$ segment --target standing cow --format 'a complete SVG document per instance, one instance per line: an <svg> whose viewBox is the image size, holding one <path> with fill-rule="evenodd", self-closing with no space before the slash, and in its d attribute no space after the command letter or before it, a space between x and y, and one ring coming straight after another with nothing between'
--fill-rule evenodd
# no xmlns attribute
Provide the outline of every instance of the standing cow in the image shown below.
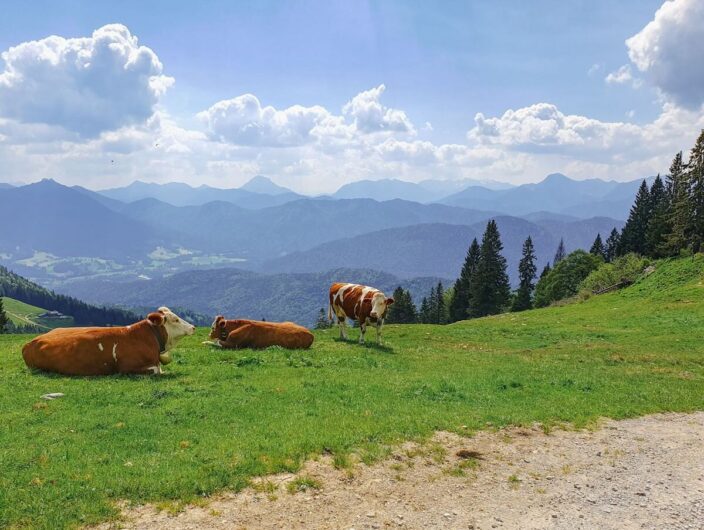
<svg viewBox="0 0 704 530"><path fill-rule="evenodd" d="M361 332L359 342L363 345L366 328L369 323L375 324L377 343L381 344L381 329L389 306L394 303L394 298L387 298L385 294L377 289L363 285L343 283L336 283L331 286L329 293L329 307L328 316L329 320L333 321L333 312L337 317L340 329L340 339L347 339L346 326L346 318L359 321Z"/></svg>
<svg viewBox="0 0 704 530"><path fill-rule="evenodd" d="M113 327L92 327L58 328L38 336L24 346L22 350L23 357L28 367L68 375L80 375L87 376L117 374L162 374L161 365L171 363L172 359L169 350L183 337L194 333L195 327L182 319L165 307L161 307L155 312L151 313L143 320L127 326Z"/></svg>

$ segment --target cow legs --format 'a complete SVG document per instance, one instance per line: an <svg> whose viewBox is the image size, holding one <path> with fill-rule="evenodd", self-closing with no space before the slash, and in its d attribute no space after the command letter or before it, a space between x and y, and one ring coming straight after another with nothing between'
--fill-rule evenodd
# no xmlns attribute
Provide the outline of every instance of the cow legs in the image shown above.
<svg viewBox="0 0 704 530"><path fill-rule="evenodd" d="M381 345L381 332L383 323L380 318L376 323L376 336L377 344Z"/></svg>
<svg viewBox="0 0 704 530"><path fill-rule="evenodd" d="M361 321L359 322L360 326L360 335L359 342L360 344L364 344L364 337L366 330L366 326L367 326L365 321Z"/></svg>
<svg viewBox="0 0 704 530"><path fill-rule="evenodd" d="M340 339L345 340L347 339L346 328L346 320L345 318L338 315L338 323L340 331Z"/></svg>

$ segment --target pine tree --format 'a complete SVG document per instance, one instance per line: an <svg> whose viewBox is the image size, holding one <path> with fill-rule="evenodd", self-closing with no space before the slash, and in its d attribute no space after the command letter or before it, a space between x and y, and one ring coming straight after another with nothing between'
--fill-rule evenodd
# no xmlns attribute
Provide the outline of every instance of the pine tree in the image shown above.
<svg viewBox="0 0 704 530"><path fill-rule="evenodd" d="M690 237L691 245L693 252L699 252L704 241L704 130L702 130L696 141L694 146L691 151L688 166L688 181L690 185L691 220Z"/></svg>
<svg viewBox="0 0 704 530"><path fill-rule="evenodd" d="M415 305L414 306L410 292L403 289L399 286L393 293L394 303L390 308L386 320L389 323L397 323L404 324L417 322L417 317Z"/></svg>
<svg viewBox="0 0 704 530"><path fill-rule="evenodd" d="M544 267L539 277L539 280L544 278L551 270L551 265L549 261Z"/></svg>
<svg viewBox="0 0 704 530"><path fill-rule="evenodd" d="M419 319L421 323L429 323L430 317L430 309L428 300L425 296L422 300L419 315Z"/></svg>
<svg viewBox="0 0 704 530"><path fill-rule="evenodd" d="M659 174L650 189L651 214L646 229L646 252L648 256L655 257L663 257L666 255L665 246L665 238L670 229L669 218L670 196Z"/></svg>
<svg viewBox="0 0 704 530"><path fill-rule="evenodd" d="M9 326L10 322L8 317L4 309L4 304L3 299L4 298L0 297L0 335L8 331L9 331Z"/></svg>
<svg viewBox="0 0 704 530"><path fill-rule="evenodd" d="M606 262L612 262L617 256L617 250L619 245L620 237L619 231L614 227L606 241L605 248L605 258Z"/></svg>
<svg viewBox="0 0 704 530"><path fill-rule="evenodd" d="M678 152L673 160L667 180L667 186L670 199L670 205L668 213L669 231L666 235L663 247L663 253L667 255L677 255L680 251L688 246L691 212L691 204L689 198L690 187L688 177L687 168L683 161L682 152Z"/></svg>
<svg viewBox="0 0 704 530"><path fill-rule="evenodd" d="M606 249L603 243L601 238L600 233L598 233L590 250L590 254L601 257L606 261Z"/></svg>
<svg viewBox="0 0 704 530"><path fill-rule="evenodd" d="M436 303L434 309L433 319L433 323L438 324L446 324L447 322L444 289L442 282L439 282L435 290L436 299Z"/></svg>
<svg viewBox="0 0 704 530"><path fill-rule="evenodd" d="M323 308L320 308L316 322L315 329L327 329L331 327L331 324L327 317Z"/></svg>
<svg viewBox="0 0 704 530"><path fill-rule="evenodd" d="M506 308L510 297L510 289L506 267L506 260L501 254L503 247L500 239L500 235L495 220L490 220L483 236L480 251L480 256L473 282L469 312L470 316L477 317L499 313Z"/></svg>
<svg viewBox="0 0 704 530"><path fill-rule="evenodd" d="M472 279L475 272L479 258L480 248L476 238L474 238L468 249L466 257L459 277L456 281L454 285L453 295L449 307L449 317L452 322L466 319L468 316L468 310L470 302Z"/></svg>
<svg viewBox="0 0 704 530"><path fill-rule="evenodd" d="M621 256L631 252L645 255L647 250L646 245L646 232L651 213L651 204L649 190L646 181L643 180L636 195L635 201L630 211L629 217L621 233L620 241L617 250L617 255Z"/></svg>
<svg viewBox="0 0 704 530"><path fill-rule="evenodd" d="M566 254L566 252L563 239L561 238L560 242L556 251L555 255L553 259L553 266L556 266L561 260L565 258Z"/></svg>
<svg viewBox="0 0 704 530"><path fill-rule="evenodd" d="M513 303L511 310L515 312L530 309L532 308L532 296L535 285L534 282L537 270L535 263L536 257L532 240L529 235L523 244L522 253L522 257L519 263L519 278L520 282Z"/></svg>

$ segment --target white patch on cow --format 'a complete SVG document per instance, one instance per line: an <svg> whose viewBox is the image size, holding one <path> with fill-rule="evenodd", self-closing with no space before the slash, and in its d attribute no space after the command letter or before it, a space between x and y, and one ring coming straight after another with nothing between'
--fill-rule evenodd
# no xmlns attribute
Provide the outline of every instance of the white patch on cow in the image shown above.
<svg viewBox="0 0 704 530"><path fill-rule="evenodd" d="M178 340L187 335L192 335L196 327L181 318L166 307L160 307L159 310L164 316L164 325L167 335L165 350L170 350Z"/></svg>
<svg viewBox="0 0 704 530"><path fill-rule="evenodd" d="M117 363L117 357L116 353L117 343L115 343L112 350L112 356L115 362Z"/></svg>
<svg viewBox="0 0 704 530"><path fill-rule="evenodd" d="M127 325L126 328L128 331L131 329L131 325Z"/></svg>
<svg viewBox="0 0 704 530"><path fill-rule="evenodd" d="M154 374L159 374L160 372L160 367L158 366L151 366L146 369L150 371Z"/></svg>
<svg viewBox="0 0 704 530"><path fill-rule="evenodd" d="M98 343L98 348L101 352L105 349L104 348L102 344L103 343Z"/></svg>
<svg viewBox="0 0 704 530"><path fill-rule="evenodd" d="M356 317L360 317L363 302L367 295L371 292L377 292L377 290L373 288L369 287L364 287L361 294L360 298L355 307L354 313Z"/></svg>

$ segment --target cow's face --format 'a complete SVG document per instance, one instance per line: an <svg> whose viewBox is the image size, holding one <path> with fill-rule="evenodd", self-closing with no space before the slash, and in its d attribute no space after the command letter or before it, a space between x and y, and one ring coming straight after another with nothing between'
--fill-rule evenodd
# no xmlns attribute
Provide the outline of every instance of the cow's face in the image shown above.
<svg viewBox="0 0 704 530"><path fill-rule="evenodd" d="M225 323L225 318L221 315L217 315L211 326L211 331L209 337L211 339L219 339L220 337L222 327L224 327Z"/></svg>
<svg viewBox="0 0 704 530"><path fill-rule="evenodd" d="M167 334L167 339L166 350L170 349L178 340L187 335L192 335L195 331L195 327L181 318L166 307L161 307L157 310L163 315L164 319L163 326L165 327Z"/></svg>
<svg viewBox="0 0 704 530"><path fill-rule="evenodd" d="M382 292L378 292L373 295L372 300L372 306L370 314L370 318L385 318L388 306L394 303L394 298L387 298Z"/></svg>

